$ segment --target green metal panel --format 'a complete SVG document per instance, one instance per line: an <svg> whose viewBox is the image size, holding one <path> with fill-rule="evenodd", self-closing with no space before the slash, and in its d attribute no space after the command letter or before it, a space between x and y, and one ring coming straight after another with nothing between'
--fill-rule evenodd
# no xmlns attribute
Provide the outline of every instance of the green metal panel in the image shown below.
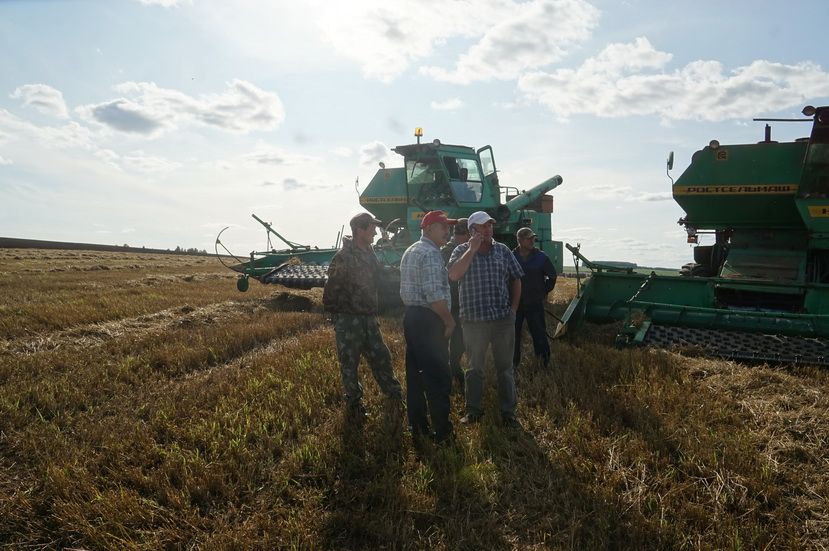
<svg viewBox="0 0 829 551"><path fill-rule="evenodd" d="M379 170L374 176L367 187L360 195L360 204L379 219L387 223L397 218L404 217L408 200L405 172L404 168L389 168Z"/></svg>
<svg viewBox="0 0 829 551"><path fill-rule="evenodd" d="M781 143L719 146L715 150L708 146L694 154L690 165L676 181L673 187L673 197L687 214L687 224L700 229L767 228L803 228L803 223L793 200L799 186L801 168L807 145L803 142Z"/></svg>

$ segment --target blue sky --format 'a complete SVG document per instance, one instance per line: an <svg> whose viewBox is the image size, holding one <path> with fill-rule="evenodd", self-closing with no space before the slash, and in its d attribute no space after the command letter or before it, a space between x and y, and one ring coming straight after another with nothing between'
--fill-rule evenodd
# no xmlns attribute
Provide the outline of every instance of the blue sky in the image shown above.
<svg viewBox="0 0 829 551"><path fill-rule="evenodd" d="M354 183L367 184L381 160L392 166L400 163L389 147L412 142L413 127L423 126L426 138L494 149L503 184L526 189L557 173L565 180L555 193L554 232L561 241L580 242L588 258L629 260L648 265L676 266L691 260L663 164L669 151L676 151L675 178L695 152L714 138L725 144L762 140L763 124L750 121L755 116L796 117L804 105L829 103L829 66L824 41L828 2L695 2L540 0L294 2L187 0L0 0L0 233L4 236L160 247L212 248L217 231L231 225L223 240L238 254L265 247L264 233L249 215L255 212L292 240L329 247L348 218L359 210ZM808 124L775 124L773 138L783 140L808 135Z"/></svg>

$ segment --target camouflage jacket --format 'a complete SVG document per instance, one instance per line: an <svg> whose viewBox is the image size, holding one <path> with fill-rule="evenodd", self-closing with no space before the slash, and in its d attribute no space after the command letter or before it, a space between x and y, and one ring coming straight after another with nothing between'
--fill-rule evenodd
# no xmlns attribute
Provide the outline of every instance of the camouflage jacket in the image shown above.
<svg viewBox="0 0 829 551"><path fill-rule="evenodd" d="M378 313L378 296L377 292L378 280L381 276L382 266L371 248L364 251L355 246L351 237L344 237L342 250L338 251L331 261L328 271L328 279L324 289L323 298L323 305L326 312L335 313L369 315L374 315Z"/></svg>

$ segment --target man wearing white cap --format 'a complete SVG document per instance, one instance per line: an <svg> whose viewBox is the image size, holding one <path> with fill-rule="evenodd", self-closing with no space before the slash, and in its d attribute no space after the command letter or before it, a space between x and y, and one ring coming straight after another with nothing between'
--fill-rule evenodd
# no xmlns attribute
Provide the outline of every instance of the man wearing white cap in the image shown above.
<svg viewBox="0 0 829 551"><path fill-rule="evenodd" d="M460 313L469 362L469 367L465 374L466 400L466 414L460 421L464 424L478 423L483 413L481 404L482 398L485 361L487 350L491 345L497 377L499 403L503 424L514 429L520 426L515 417L517 401L512 361L513 357L515 313L520 302L522 269L509 248L493 240L493 228L495 221L486 212L478 211L468 217L468 224L472 236L468 242L458 246L453 252L449 262L449 280L459 281Z"/></svg>

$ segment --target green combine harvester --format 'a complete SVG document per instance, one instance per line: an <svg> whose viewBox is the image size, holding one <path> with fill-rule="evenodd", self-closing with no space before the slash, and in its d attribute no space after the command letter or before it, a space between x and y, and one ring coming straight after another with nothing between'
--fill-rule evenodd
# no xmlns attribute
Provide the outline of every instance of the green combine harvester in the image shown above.
<svg viewBox="0 0 829 551"><path fill-rule="evenodd" d="M387 275L380 290L381 301L387 305L399 302L399 262L406 248L420 238L420 221L427 211L444 210L450 218L461 218L480 210L487 211L496 221L494 238L510 246L516 246L515 233L520 227L531 227L539 237L539 247L549 255L560 273L563 262L562 242L552 240L551 216L554 200L548 193L562 183L561 176L555 176L525 191L500 184L492 148L488 145L478 149L466 146L442 144L439 140L421 144L422 129L415 130L417 143L396 147L392 150L404 158L404 167L386 168L383 163L360 196L360 205L386 223L373 250L384 265ZM246 292L251 278L265 284L280 284L288 287L305 289L325 286L329 262L338 250L340 235L334 248L322 249L289 241L282 236L268 223L253 215L267 230L268 250L250 252L249 259L229 267L240 274L236 288ZM271 247L271 235L284 242L288 247L277 251ZM220 246L229 254L220 239L225 227L216 239L216 253Z"/></svg>
<svg viewBox="0 0 829 551"><path fill-rule="evenodd" d="M576 247L568 246L578 267L579 261L592 272L565 312L555 334L561 337L584 320L596 323L624 321L616 344L685 348L724 358L781 363L829 364L829 107L807 107L803 111L807 119L754 119L764 121L800 120L812 121L811 136L790 142L771 141L771 129L767 123L764 141L755 144L723 145L714 140L693 155L691 164L673 184L673 197L687 214L678 221L686 229L688 243L697 244L700 235L708 234L714 243L694 247L694 262L684 266L678 276L647 274L589 262ZM668 157L668 171L673 167L673 153Z"/></svg>

